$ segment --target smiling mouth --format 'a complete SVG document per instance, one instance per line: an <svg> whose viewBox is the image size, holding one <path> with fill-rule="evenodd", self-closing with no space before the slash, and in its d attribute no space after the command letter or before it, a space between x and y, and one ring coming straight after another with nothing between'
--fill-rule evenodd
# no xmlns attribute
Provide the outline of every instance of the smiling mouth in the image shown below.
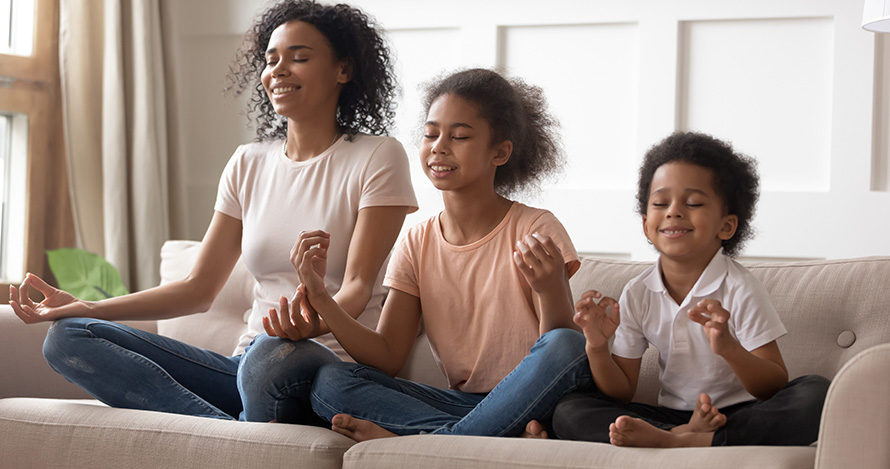
<svg viewBox="0 0 890 469"><path fill-rule="evenodd" d="M297 87L279 87L272 90L272 95L277 95L290 92L295 91L299 88Z"/></svg>
<svg viewBox="0 0 890 469"><path fill-rule="evenodd" d="M429 167L432 171L436 172L441 173L452 171L457 168L454 167L441 165L429 165Z"/></svg>

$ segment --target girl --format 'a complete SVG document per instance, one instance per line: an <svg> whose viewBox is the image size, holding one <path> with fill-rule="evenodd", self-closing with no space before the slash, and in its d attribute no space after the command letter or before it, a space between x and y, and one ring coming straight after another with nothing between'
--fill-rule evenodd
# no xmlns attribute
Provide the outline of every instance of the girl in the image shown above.
<svg viewBox="0 0 890 469"><path fill-rule="evenodd" d="M238 147L221 179L213 217L190 275L183 280L126 296L93 303L81 301L29 275L19 289L10 287L10 304L25 322L56 321L47 336L43 352L52 368L110 406L233 419L293 421L316 419L308 404L309 383L321 364L338 361L336 344L323 324L297 331L291 318L301 313L279 297L293 294L299 281L287 253L303 249L296 233L324 229L334 233L326 243L331 260L322 280L346 315L375 322L383 292L377 277L408 212L416 207L405 152L396 140L360 132L384 133L392 123L395 85L384 41L362 12L344 5L326 6L309 1L283 1L267 10L252 27L231 78L237 91L255 90L250 107L257 119L258 142ZM233 357L227 357L109 321L169 318L208 310L241 253L257 281L247 331ZM286 313L268 325L275 337L263 336L262 314L279 304ZM36 305L27 297L31 285L47 297Z"/></svg>
<svg viewBox="0 0 890 469"><path fill-rule="evenodd" d="M537 435L543 431L534 419L547 419L560 396L590 380L582 335L573 329L571 297L568 280L581 264L566 231L551 213L509 200L506 196L531 185L561 167L554 121L547 112L541 91L516 80L508 81L493 71L476 69L456 73L428 87L425 105L427 113L420 153L422 169L443 195L445 211L412 228L393 255L384 283L390 288L376 332L358 323L328 295L321 282L329 252L322 244L307 251L297 263L303 284L298 294L305 298L358 364L328 364L319 371L311 396L313 410L333 424L333 430L359 441L379 437L424 433L513 436L526 429ZM406 361L422 320L436 358L450 385L447 390L394 378Z"/></svg>

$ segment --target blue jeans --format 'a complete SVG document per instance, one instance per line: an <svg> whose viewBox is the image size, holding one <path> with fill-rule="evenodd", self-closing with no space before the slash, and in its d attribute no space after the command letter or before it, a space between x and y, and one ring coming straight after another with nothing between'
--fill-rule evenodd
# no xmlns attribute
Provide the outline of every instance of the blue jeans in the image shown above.
<svg viewBox="0 0 890 469"><path fill-rule="evenodd" d="M70 318L57 321L50 327L43 349L45 358L53 369L97 399L113 407L148 410L232 420L239 418L252 421L291 421L312 418L311 408L306 404L311 381L321 364L339 360L333 352L313 341L293 342L261 335L247 348L244 355L230 357L196 347L162 336L108 321L85 318Z"/></svg>
<svg viewBox="0 0 890 469"><path fill-rule="evenodd" d="M568 329L556 329L543 334L516 368L501 381L491 392L478 394L448 389L442 389L389 376L374 368L358 364L342 363L325 365L320 369L312 388L311 399L312 407L319 416L330 421L334 415L342 413L372 422L398 435L426 433L489 436L515 436L522 432L530 420L548 421L556 404L563 395L593 382L585 352L585 339L581 333Z"/></svg>

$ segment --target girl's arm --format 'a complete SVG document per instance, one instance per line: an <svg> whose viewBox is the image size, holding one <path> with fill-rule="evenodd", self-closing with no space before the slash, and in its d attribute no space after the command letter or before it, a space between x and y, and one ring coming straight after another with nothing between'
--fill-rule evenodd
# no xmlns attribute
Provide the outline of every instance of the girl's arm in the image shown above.
<svg viewBox="0 0 890 469"><path fill-rule="evenodd" d="M617 356L610 353L609 340L614 334L620 323L619 303L611 298L602 296L599 292L592 290L584 293L574 307L577 311L573 320L581 327L586 339L586 351L594 381L598 389L605 394L624 403L630 402L636 392L642 360L641 358L631 359Z"/></svg>
<svg viewBox="0 0 890 469"><path fill-rule="evenodd" d="M710 340L712 351L724 359L738 378L748 393L760 400L768 399L785 386L788 380L787 370L776 342L772 341L756 349L749 352L730 333L727 325L731 313L724 309L718 300L703 300L687 312L690 319L701 324Z"/></svg>
<svg viewBox="0 0 890 469"><path fill-rule="evenodd" d="M86 317L116 321L125 320L166 319L206 311L224 285L240 255L242 227L241 221L218 212L215 212L201 245L197 260L188 276L181 280L127 295L94 302L78 300L69 294L47 284L40 278L30 274L26 278L19 289L10 287L10 304L17 315L27 323L50 321L68 317ZM32 285L45 296L45 301L35 304L28 297L29 289Z"/></svg>
<svg viewBox="0 0 890 469"><path fill-rule="evenodd" d="M377 330L368 329L349 314L325 291L322 273L325 269L326 257L325 249L319 246L307 250L298 269L303 283L302 287L310 306L309 315L318 314L325 322L340 344L357 362L374 367L392 376L399 372L407 359L417 334L421 318L421 307L419 298L396 289L391 289L384 304Z"/></svg>
<svg viewBox="0 0 890 469"><path fill-rule="evenodd" d="M514 262L533 290L533 296L535 307L540 319L539 324L539 334L558 328L566 328L577 329L572 320L572 303L569 282L568 268L557 245L548 236L535 233L526 237L523 242L517 242L517 249L514 253Z"/></svg>

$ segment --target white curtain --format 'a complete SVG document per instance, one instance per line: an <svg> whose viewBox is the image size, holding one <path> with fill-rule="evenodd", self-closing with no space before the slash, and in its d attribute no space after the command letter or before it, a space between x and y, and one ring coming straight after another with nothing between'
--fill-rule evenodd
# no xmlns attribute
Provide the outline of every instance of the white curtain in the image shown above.
<svg viewBox="0 0 890 469"><path fill-rule="evenodd" d="M133 292L157 285L160 247L169 236L166 114L163 58L159 0L61 0L60 57L63 109L75 225L79 247L102 255L120 271L125 283Z"/></svg>

